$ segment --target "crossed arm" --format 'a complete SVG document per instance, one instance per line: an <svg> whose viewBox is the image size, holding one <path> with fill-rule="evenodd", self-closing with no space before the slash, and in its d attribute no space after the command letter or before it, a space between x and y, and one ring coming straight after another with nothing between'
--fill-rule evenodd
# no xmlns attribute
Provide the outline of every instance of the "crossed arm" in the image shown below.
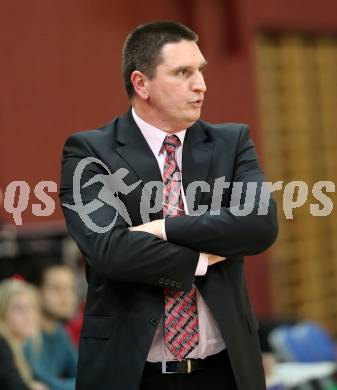
<svg viewBox="0 0 337 390"><path fill-rule="evenodd" d="M88 264L98 274L106 278L122 282L141 283L159 286L163 277L178 281L177 289L189 291L192 285L200 253L209 253L209 266L230 257L256 254L265 250L274 242L277 234L276 205L271 198L267 215L258 215L258 202L251 200L253 207L252 213L247 216L236 216L230 208L224 207L220 209L219 215L211 215L209 211L200 216L185 215L165 220L166 241L162 239L161 227L162 219L133 228L131 232L126 223L111 206L105 205L89 215L90 219L99 226L107 226L116 218L114 226L104 233L96 233L86 226L79 214L65 207L63 209L68 229L81 250ZM74 203L73 194L73 175L79 161L88 156L96 157L96 153L84 137L79 134L69 137L64 147L60 193L61 203ZM249 137L247 129L243 129L238 144L234 176L234 180L243 182L254 181L261 183L265 179L259 166L253 144ZM95 201L100 188L96 185L92 185L81 195L84 204ZM102 166L92 164L86 172L87 177L82 177L84 183L96 174L104 174ZM241 204L241 198L236 201Z"/></svg>
<svg viewBox="0 0 337 390"><path fill-rule="evenodd" d="M252 255L262 252L274 243L278 233L277 214L276 204L272 197L264 199L257 196L259 189L262 194L262 185L265 181L264 175L259 165L253 142L249 136L248 127L244 126L241 131L237 149L233 182L243 183L243 188L247 188L247 183L252 182L257 184L257 193L251 194L243 189L244 196L238 195L232 197L230 207L221 207L215 216L209 211L199 216L187 215L165 219L165 230L168 242L184 246L200 252L209 254L209 266L230 257ZM162 239L161 219L131 229L135 231L141 231L150 233ZM247 216L236 212L244 203L251 211ZM258 214L262 205L268 211L263 214Z"/></svg>
<svg viewBox="0 0 337 390"><path fill-rule="evenodd" d="M156 236L160 239L164 239L163 234L163 221L164 220L160 219L158 220L152 221L148 223L133 227L129 228L130 231L135 231L144 232L155 235ZM224 261L226 258L222 256L213 255L209 253L206 253L207 257L208 266L214 265L215 264L221 261Z"/></svg>

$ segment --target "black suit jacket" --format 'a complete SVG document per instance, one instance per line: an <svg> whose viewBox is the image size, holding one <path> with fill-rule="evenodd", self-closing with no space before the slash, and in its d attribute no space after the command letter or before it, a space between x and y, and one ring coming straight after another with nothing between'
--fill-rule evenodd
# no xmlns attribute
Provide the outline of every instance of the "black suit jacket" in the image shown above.
<svg viewBox="0 0 337 390"><path fill-rule="evenodd" d="M243 273L243 256L257 254L267 249L274 241L277 235L276 205L271 199L267 215L257 215L258 200L248 199L252 203L253 211L249 216L237 216L229 209L232 190L231 186L222 192L220 215L211 215L210 211L198 216L184 216L166 219L167 242L147 233L129 231L127 223L118 214L115 225L107 233L95 233L87 228L77 213L65 207L63 209L68 229L85 257L87 264L88 293L79 349L77 390L138 390L148 352L160 319L164 312L163 290L166 285L175 289L189 291L194 281L216 320L226 344L239 390L265 390L265 383L257 332L258 325L250 305ZM61 203L73 204L73 174L78 163L83 157L94 157L103 161L112 173L121 168L125 168L130 172L123 181L130 185L141 179L142 184L129 194L120 197L127 209L133 225L141 224L140 202L143 185L150 181L161 181L161 174L156 159L135 122L130 109L127 113L99 129L77 133L68 138L64 147L60 193ZM184 190L192 181L205 180L212 189L216 178L223 177L229 182L261 182L265 180L257 159L255 149L245 124L225 124L213 125L199 119L195 124L188 129L184 141L182 166ZM224 261L209 267L206 276L194 276L200 252L206 252L227 257ZM116 217L116 209L106 204L89 215L97 225L106 226ZM97 174L109 174L99 162L88 165L82 177L81 185ZM96 199L103 184L98 183L82 189L82 200L86 203ZM212 193L198 191L195 205L206 205L210 209ZM162 210L150 216L152 221L162 217ZM237 204L245 199L238 197Z"/></svg>

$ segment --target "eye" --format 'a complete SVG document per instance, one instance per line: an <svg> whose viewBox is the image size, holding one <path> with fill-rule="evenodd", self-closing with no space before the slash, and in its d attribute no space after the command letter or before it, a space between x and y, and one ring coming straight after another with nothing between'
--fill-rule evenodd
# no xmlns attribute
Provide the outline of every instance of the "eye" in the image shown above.
<svg viewBox="0 0 337 390"><path fill-rule="evenodd" d="M185 68L183 68L178 71L178 75L183 75L184 76L188 75L188 70Z"/></svg>

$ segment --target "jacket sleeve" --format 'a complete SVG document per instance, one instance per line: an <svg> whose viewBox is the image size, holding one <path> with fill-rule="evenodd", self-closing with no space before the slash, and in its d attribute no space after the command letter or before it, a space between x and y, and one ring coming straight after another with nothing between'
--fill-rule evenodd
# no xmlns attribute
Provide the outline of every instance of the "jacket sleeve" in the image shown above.
<svg viewBox="0 0 337 390"><path fill-rule="evenodd" d="M89 266L93 268L99 275L113 280L148 284L162 287L168 285L173 289L190 291L199 257L199 253L192 249L162 240L151 234L143 232L130 232L125 221L112 206L105 204L88 215L89 220L98 226L105 227L115 221L112 227L105 232L95 232L80 216L81 212L85 214L85 208L92 202L98 202L97 196L102 186L99 182L83 189L83 184L98 174L108 175L108 173L100 163L90 163L82 173L80 190L83 205L77 205L76 211L65 205L74 205L74 188L73 178L75 170L79 162L87 157L97 157L90 144L81 134L77 133L66 140L63 152L60 192L60 199L68 230L83 254Z"/></svg>
<svg viewBox="0 0 337 390"><path fill-rule="evenodd" d="M268 211L263 215L259 215L260 191L265 178L259 164L254 145L249 135L248 126L242 126L237 148L233 180L231 184L231 203L229 207L221 207L216 215L210 211L198 216L187 215L165 220L166 235L168 240L179 245L183 245L198 251L226 257L253 255L257 254L265 250L275 242L278 232L276 203L271 197L269 201L261 201L261 205ZM242 196L233 190L233 182L243 182ZM247 191L247 182L257 182L256 196L251 192ZM240 215L240 209L244 206L252 212L246 215Z"/></svg>

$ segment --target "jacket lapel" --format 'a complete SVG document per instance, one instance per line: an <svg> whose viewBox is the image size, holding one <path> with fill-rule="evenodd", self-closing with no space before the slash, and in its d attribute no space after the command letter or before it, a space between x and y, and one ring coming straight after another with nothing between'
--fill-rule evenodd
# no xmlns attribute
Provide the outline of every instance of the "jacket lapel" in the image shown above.
<svg viewBox="0 0 337 390"><path fill-rule="evenodd" d="M124 159L135 174L142 182L143 186L150 181L155 181L162 182L162 177L156 158L153 153L133 118L130 106L130 108L124 116L120 118L118 125L117 141L119 145L116 150L119 155ZM147 190L147 194L151 200L152 207L154 205L156 192L149 193ZM162 211L157 214L162 218Z"/></svg>
<svg viewBox="0 0 337 390"><path fill-rule="evenodd" d="M203 181L207 182L213 150L214 144L209 138L205 130L204 130L199 121L187 130L184 142L183 152L182 171L183 187L186 196L186 191L189 184L195 181ZM197 205L201 203L202 193L198 188L195 199L194 205ZM187 204L190 211L193 209L193 204Z"/></svg>
<svg viewBox="0 0 337 390"><path fill-rule="evenodd" d="M117 141L119 145L117 148L117 152L127 163L132 170L142 182L143 185L150 181L155 181L162 182L162 176L156 159L132 116L131 106L127 113L120 119L118 124ZM200 122L195 122L186 132L183 148L182 169L183 186L185 193L189 184L195 181L207 181L214 143L209 140L209 138L207 134L200 124ZM202 191L197 191L195 202L195 206L201 203ZM152 190L152 193L147 192L153 206L154 205L156 192ZM194 205L187 204L190 211ZM157 214L162 219L162 210Z"/></svg>

